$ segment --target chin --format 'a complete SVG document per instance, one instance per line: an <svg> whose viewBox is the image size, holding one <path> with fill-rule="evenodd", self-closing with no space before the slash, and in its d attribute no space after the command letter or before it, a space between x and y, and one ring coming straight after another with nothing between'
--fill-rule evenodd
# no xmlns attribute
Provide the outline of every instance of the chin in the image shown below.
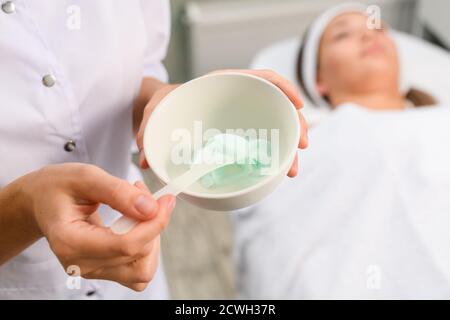
<svg viewBox="0 0 450 320"><path fill-rule="evenodd" d="M393 63L389 60L384 57L374 57L369 59L365 59L360 67L362 70L366 70L366 73L371 74L373 73L378 74L388 74L397 69L397 65Z"/></svg>

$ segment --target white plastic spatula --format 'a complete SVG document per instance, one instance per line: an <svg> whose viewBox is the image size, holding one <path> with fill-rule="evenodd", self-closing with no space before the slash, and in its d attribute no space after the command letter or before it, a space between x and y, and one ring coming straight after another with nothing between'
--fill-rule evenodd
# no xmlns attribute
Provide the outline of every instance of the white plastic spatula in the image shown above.
<svg viewBox="0 0 450 320"><path fill-rule="evenodd" d="M226 162L219 164L216 163L212 164L196 164L189 170L180 176L171 181L171 182L154 194L152 195L156 200L166 195L170 194L176 196L182 192L201 178L206 175L218 169L228 165L233 164L233 162ZM131 229L140 222L132 218L126 216L122 216L122 217L115 221L111 227L112 231L117 234L124 234L131 230Z"/></svg>
<svg viewBox="0 0 450 320"><path fill-rule="evenodd" d="M175 196L182 192L204 176L220 168L236 163L243 163L248 160L249 156L248 141L240 136L232 134L220 134L211 138L199 152L195 154L193 164L189 170L169 183L164 187L153 195L156 200L165 195L171 194ZM138 222L135 219L124 216L114 222L110 229L117 234L124 234L131 230Z"/></svg>

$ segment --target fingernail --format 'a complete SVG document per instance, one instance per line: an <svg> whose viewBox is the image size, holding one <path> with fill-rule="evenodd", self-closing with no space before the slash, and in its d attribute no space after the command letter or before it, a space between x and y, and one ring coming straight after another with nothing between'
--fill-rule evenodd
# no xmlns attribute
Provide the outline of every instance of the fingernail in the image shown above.
<svg viewBox="0 0 450 320"><path fill-rule="evenodd" d="M145 217L147 217L151 215L156 209L157 205L156 201L148 196L144 195L139 195L135 202L135 208Z"/></svg>
<svg viewBox="0 0 450 320"><path fill-rule="evenodd" d="M143 167L143 165L145 158L143 151L141 150L139 153L139 163L140 167Z"/></svg>
<svg viewBox="0 0 450 320"><path fill-rule="evenodd" d="M175 207L176 203L176 197L172 197L169 201L168 205L167 206L167 210L168 208L169 212L172 212Z"/></svg>

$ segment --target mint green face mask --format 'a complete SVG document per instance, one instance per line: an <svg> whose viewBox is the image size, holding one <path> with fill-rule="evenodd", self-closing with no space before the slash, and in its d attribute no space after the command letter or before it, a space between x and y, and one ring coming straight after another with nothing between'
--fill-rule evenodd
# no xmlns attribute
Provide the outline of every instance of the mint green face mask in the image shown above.
<svg viewBox="0 0 450 320"><path fill-rule="evenodd" d="M220 134L209 139L202 149L194 155L194 163L220 161L230 162L230 164L215 170L200 179L200 184L205 188L211 189L221 187L237 184L245 184L246 180L250 181L255 181L259 178L268 174L262 169L267 169L271 167L271 147L270 142L264 139L247 139L235 134Z"/></svg>

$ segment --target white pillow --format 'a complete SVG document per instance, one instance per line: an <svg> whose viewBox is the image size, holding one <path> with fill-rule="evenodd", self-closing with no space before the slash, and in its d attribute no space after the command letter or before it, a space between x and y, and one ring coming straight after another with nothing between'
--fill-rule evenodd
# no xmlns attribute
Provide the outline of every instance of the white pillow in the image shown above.
<svg viewBox="0 0 450 320"><path fill-rule="evenodd" d="M402 74L402 82L404 87L413 87L417 89L422 89L436 98L440 104L450 105L450 53L423 40L405 33L394 31L393 35L398 47L401 64ZM251 64L251 68L258 69L272 69L289 80L293 83L298 85L296 74L296 70L297 58L300 47L300 36L297 38L290 38L276 43L264 49L257 54ZM304 114L310 124L317 124L329 111L324 109L313 107L303 94L305 102Z"/></svg>

